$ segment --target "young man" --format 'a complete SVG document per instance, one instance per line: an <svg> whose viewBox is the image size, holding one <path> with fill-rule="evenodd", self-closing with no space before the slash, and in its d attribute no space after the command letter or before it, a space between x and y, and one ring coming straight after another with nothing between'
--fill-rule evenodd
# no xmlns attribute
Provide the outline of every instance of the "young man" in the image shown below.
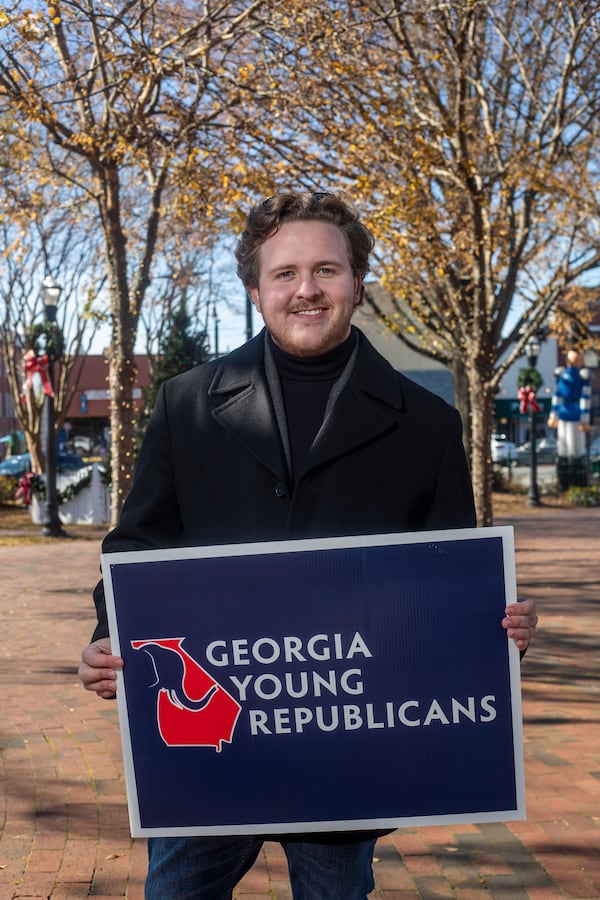
<svg viewBox="0 0 600 900"><path fill-rule="evenodd" d="M104 552L475 526L473 502L458 413L447 404L394 371L350 321L360 299L372 244L371 234L339 196L325 193L282 193L253 208L237 248L238 271L266 325L263 332L233 353L172 379L161 390L141 450L134 483L117 528L104 540ZM263 840L247 837L149 839L148 900L225 900L257 858ZM363 900L374 887L371 865L376 832L282 835L295 900ZM86 688L105 698L115 695L115 670L124 664L110 653L102 584L94 592L99 622L91 644L83 652L80 676ZM528 646L537 620L531 600L509 608L502 623L522 651Z"/></svg>

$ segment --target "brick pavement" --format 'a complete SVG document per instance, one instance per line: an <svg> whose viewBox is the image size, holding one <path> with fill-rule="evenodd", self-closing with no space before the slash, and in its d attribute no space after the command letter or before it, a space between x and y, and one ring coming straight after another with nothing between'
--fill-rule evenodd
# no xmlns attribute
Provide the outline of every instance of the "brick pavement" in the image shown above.
<svg viewBox="0 0 600 900"><path fill-rule="evenodd" d="M600 675L597 662L600 637L600 509L542 509L523 512L515 518L520 591L536 598L541 618L539 633L523 664L523 699L528 818L525 822L403 829L377 843L375 868L378 900L425 898L586 898L600 897ZM3 689L0 711L0 760L4 788L0 801L0 900L19 898L66 900L124 898L142 900L145 865L145 842L129 838L116 707L81 690L75 674L80 649L89 637L92 621L90 594L98 566L98 541L78 539L21 546L0 546L0 668ZM291 900L284 857L278 845L271 842L236 894L239 900Z"/></svg>

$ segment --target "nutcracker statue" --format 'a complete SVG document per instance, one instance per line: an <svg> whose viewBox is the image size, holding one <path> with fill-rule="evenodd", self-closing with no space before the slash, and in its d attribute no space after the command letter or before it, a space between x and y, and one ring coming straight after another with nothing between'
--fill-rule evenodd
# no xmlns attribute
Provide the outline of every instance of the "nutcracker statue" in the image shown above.
<svg viewBox="0 0 600 900"><path fill-rule="evenodd" d="M567 366L555 369L556 383L548 425L557 429L558 457L557 470L559 486L563 491L571 486L587 486L586 448L585 433L590 430L591 388L590 373L588 369L583 367L583 356L578 351L572 350L567 355Z"/></svg>

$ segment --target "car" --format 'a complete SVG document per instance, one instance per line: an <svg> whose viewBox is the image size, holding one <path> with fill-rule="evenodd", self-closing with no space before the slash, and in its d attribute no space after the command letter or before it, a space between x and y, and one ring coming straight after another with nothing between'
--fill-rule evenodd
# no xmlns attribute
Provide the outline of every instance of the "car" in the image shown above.
<svg viewBox="0 0 600 900"><path fill-rule="evenodd" d="M494 463L506 464L516 460L516 444L508 439L506 435L502 434L493 434L491 440L491 456Z"/></svg>
<svg viewBox="0 0 600 900"><path fill-rule="evenodd" d="M11 456L0 462L0 476L5 476L19 478L31 470L31 459L29 453L24 453ZM85 463L79 455L75 453L66 451L57 451L57 472L70 471L75 471L84 467Z"/></svg>
<svg viewBox="0 0 600 900"><path fill-rule="evenodd" d="M553 437L542 437L537 439L536 444L536 459L537 463L546 464L551 464L556 462L558 453L557 448L557 439ZM531 443L528 441L517 447L517 460L520 464L529 465L531 461Z"/></svg>

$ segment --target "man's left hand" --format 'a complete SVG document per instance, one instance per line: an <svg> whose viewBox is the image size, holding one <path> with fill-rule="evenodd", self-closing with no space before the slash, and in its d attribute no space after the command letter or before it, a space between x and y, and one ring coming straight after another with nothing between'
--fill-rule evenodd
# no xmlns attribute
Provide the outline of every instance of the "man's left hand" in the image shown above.
<svg viewBox="0 0 600 900"><path fill-rule="evenodd" d="M538 621L538 617L536 612L535 601L528 599L523 599L518 602L505 608L506 617L502 621L502 625L506 630L509 638L514 640L518 649L522 651L526 650L532 640Z"/></svg>

